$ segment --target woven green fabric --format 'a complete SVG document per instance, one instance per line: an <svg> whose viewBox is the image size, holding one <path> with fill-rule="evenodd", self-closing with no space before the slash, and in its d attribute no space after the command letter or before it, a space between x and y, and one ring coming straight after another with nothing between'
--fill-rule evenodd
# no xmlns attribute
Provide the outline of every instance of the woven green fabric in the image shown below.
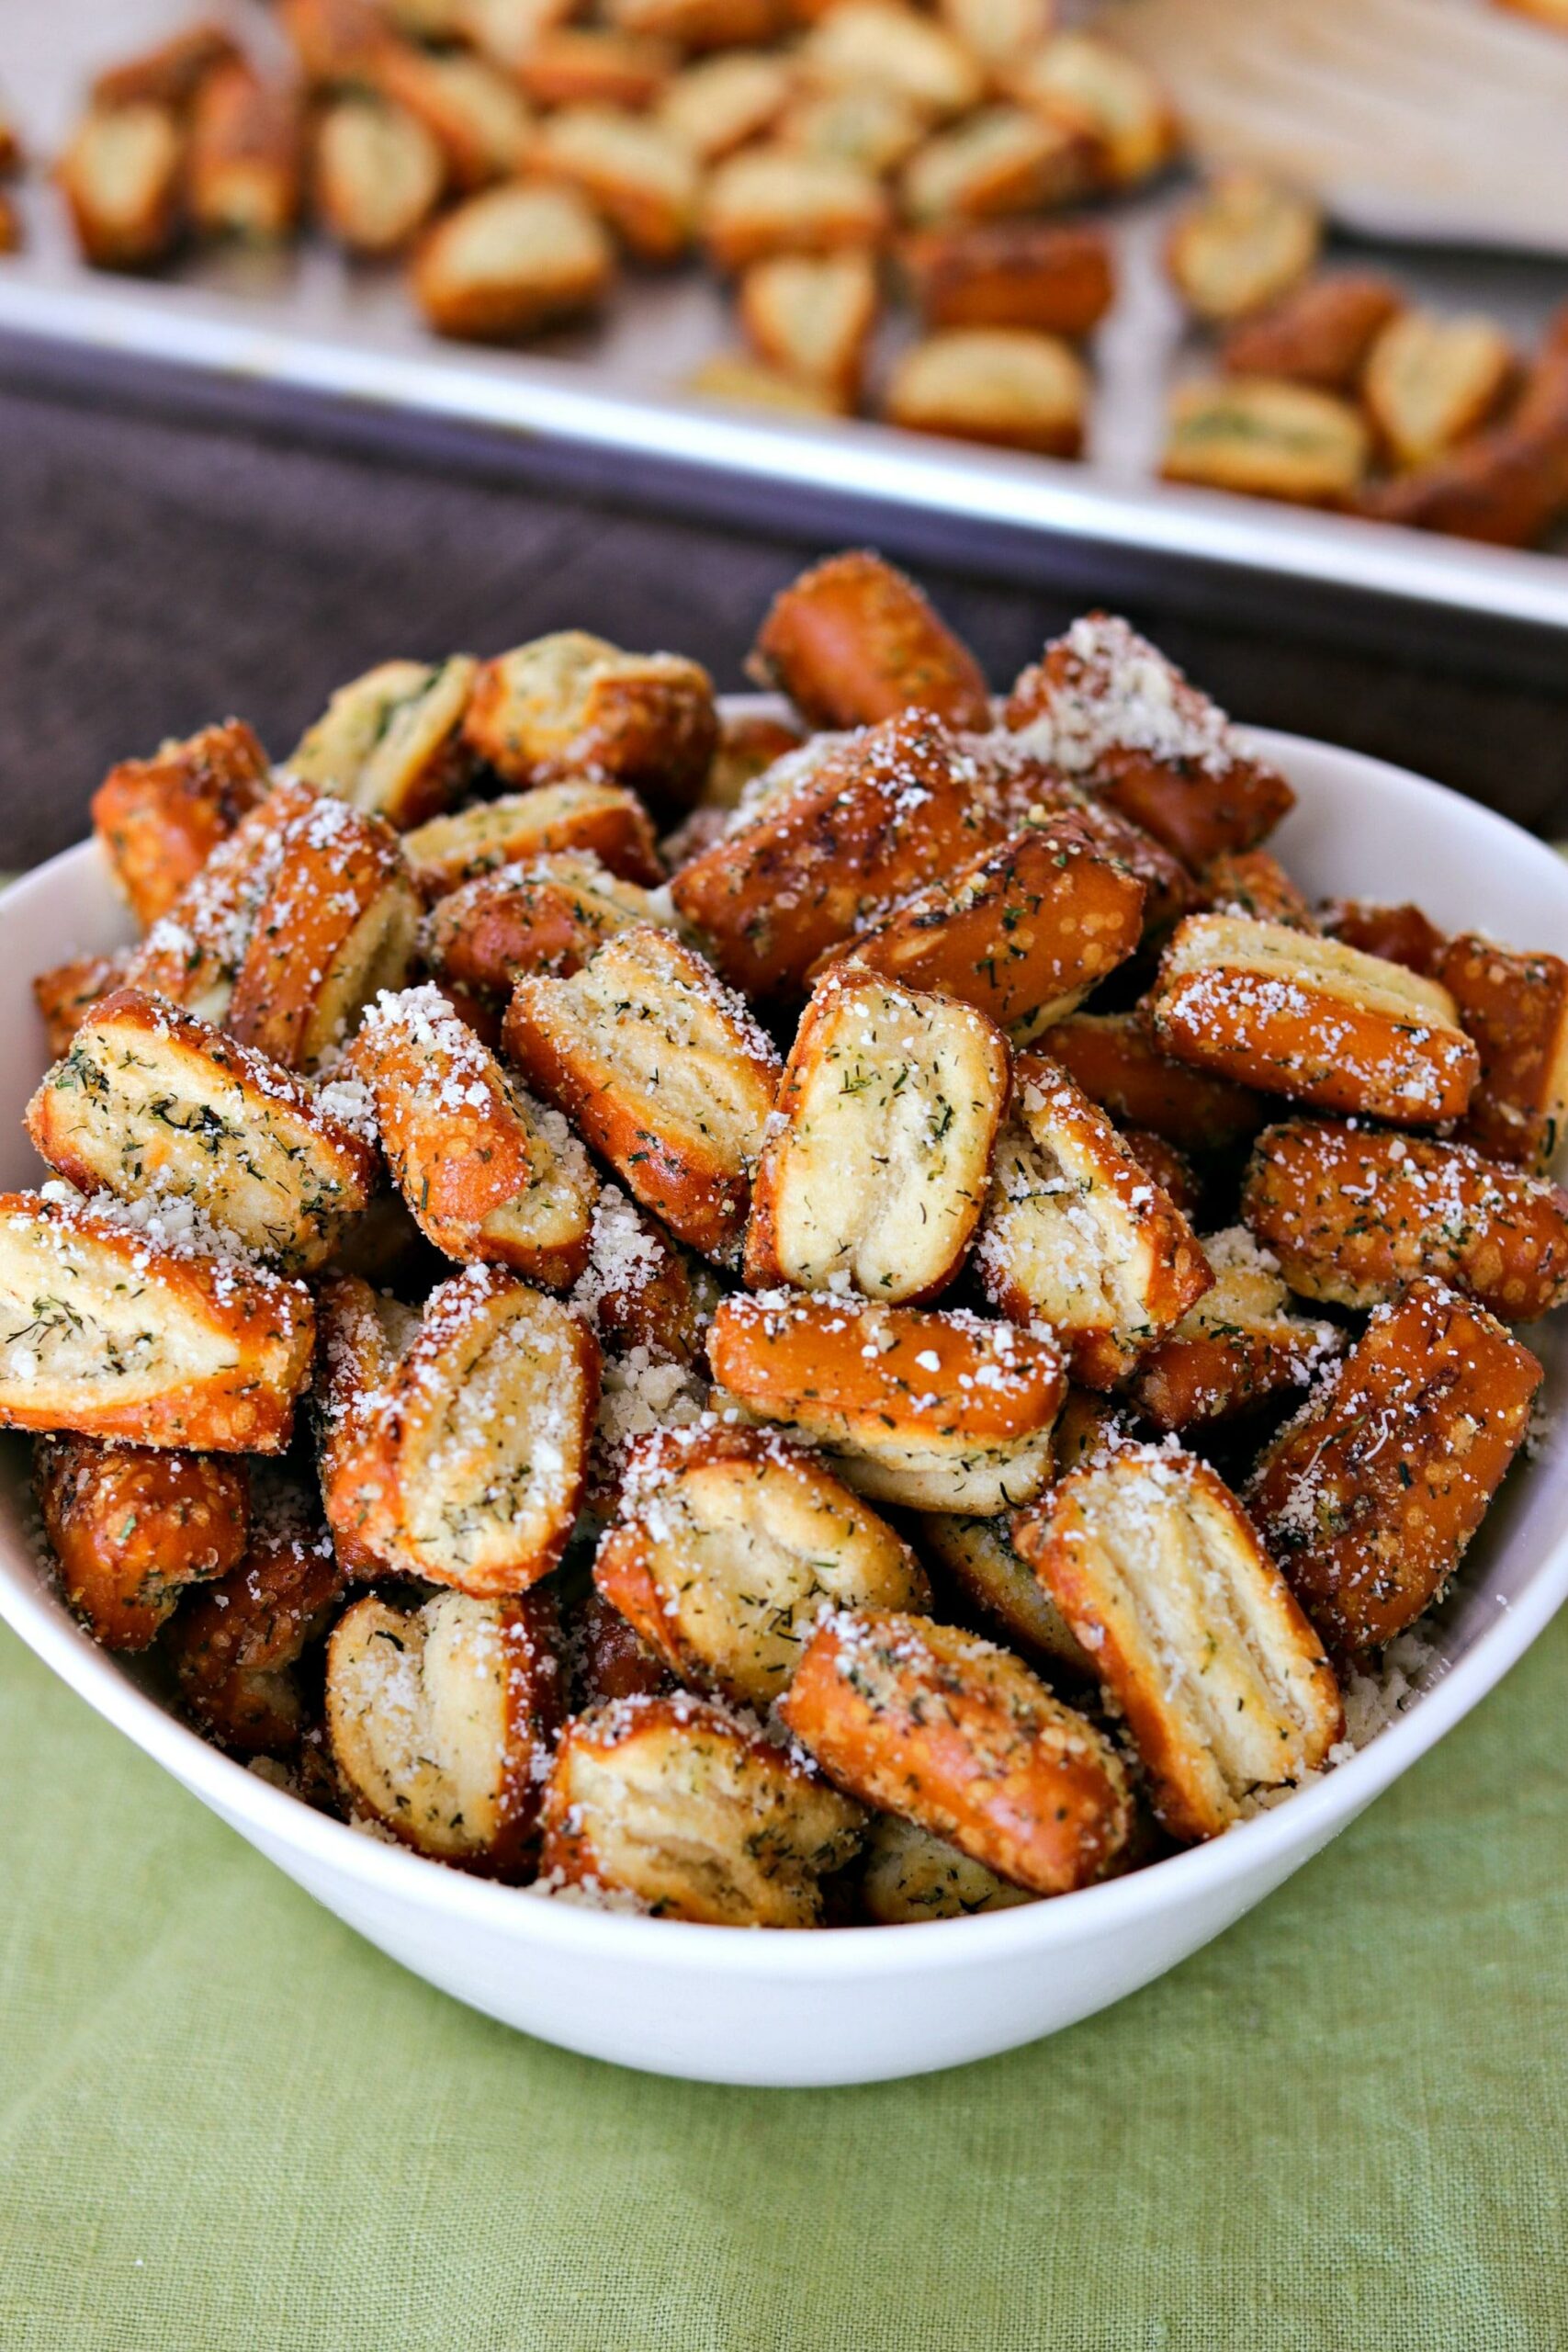
<svg viewBox="0 0 1568 2352"><path fill-rule="evenodd" d="M1314 1865L1216 1945L1122 2007L1026 2052L937 2077L859 2090L769 2095L663 2083L559 2053L468 2014L361 1944L175 1787L0 1633L0 2346L17 2352L1554 2352L1568 2342L1563 2115L1568 2082L1568 1620L1560 1622L1490 1702Z"/></svg>

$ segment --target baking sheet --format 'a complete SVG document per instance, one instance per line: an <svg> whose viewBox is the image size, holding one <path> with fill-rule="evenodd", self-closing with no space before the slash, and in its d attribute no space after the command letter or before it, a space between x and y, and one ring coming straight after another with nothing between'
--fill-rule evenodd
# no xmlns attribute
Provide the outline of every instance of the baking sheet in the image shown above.
<svg viewBox="0 0 1568 2352"><path fill-rule="evenodd" d="M1568 557L1506 550L1152 481L1168 381L1204 364L1158 267L1166 224L1180 192L1170 187L1105 214L1118 251L1120 299L1093 345L1098 385L1086 461L1070 465L903 433L860 421L818 423L694 401L680 387L702 358L736 340L719 288L701 271L628 277L600 323L513 354L445 344L423 332L397 268L356 265L317 238L278 256L237 251L197 254L159 278L118 279L81 264L54 194L36 171L22 188L27 249L0 262L0 333L14 358L104 383L118 369L157 369L166 386L242 397L251 413L299 406L412 438L473 439L491 462L510 453L536 472L554 461L626 496L656 496L678 483L706 505L829 529L840 511L888 544L1044 576L1180 579L1215 603L1288 610L1298 596L1332 620L1381 598L1414 618L1568 629ZM187 0L6 0L0 14L0 86L35 157L63 143L92 72L189 21ZM1485 307L1527 343L1568 291L1568 268L1541 259L1359 245L1355 249L1440 308ZM254 0L233 0L222 12L260 57L276 45L276 28ZM910 330L890 321L889 347Z"/></svg>

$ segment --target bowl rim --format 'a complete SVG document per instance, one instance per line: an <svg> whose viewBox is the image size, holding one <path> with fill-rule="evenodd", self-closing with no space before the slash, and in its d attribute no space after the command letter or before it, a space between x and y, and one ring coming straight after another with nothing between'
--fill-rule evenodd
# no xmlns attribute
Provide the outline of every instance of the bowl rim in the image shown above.
<svg viewBox="0 0 1568 2352"><path fill-rule="evenodd" d="M82 1699L229 1822L242 1821L265 1849L287 1848L307 1866L357 1881L367 1893L513 1940L676 1967L690 1964L738 1976L823 1979L908 1973L1052 1950L1134 1929L1174 1905L1220 1905L1233 1886L1316 1850L1458 1724L1504 1678L1568 1599L1568 1523L1536 1565L1522 1593L1369 1745L1313 1784L1212 1840L1072 1894L990 1913L910 1923L899 1936L872 1925L793 1935L637 1916L554 1898L466 1874L321 1813L223 1753L171 1715L67 1616L35 1559L0 1541L0 1619ZM1506 819L1446 786L1387 762L1290 732L1247 727L1246 739L1285 765L1326 755L1380 792L1419 805L1438 794L1517 856L1521 842L1561 893L1568 929L1568 869L1551 848ZM0 890L0 926L19 899L44 892L93 845L76 843Z"/></svg>

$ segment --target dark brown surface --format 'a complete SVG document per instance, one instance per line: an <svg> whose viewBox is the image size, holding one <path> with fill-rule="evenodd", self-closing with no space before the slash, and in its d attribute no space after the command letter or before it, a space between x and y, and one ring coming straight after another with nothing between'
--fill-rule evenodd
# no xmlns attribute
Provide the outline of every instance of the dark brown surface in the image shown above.
<svg viewBox="0 0 1568 2352"><path fill-rule="evenodd" d="M0 866L27 865L83 833L88 796L113 762L230 713L250 719L274 753L285 752L336 683L389 654L488 653L555 627L581 626L634 647L667 646L704 660L725 688L742 686L742 657L771 594L827 541L797 542L554 499L513 482L124 413L0 388ZM1134 607L1134 618L1240 718L1324 736L1395 759L1475 794L1544 831L1568 834L1568 651L1557 692L1472 680L1448 657L1428 666L1190 619L1166 605ZM921 579L1001 684L1086 601L925 569Z"/></svg>

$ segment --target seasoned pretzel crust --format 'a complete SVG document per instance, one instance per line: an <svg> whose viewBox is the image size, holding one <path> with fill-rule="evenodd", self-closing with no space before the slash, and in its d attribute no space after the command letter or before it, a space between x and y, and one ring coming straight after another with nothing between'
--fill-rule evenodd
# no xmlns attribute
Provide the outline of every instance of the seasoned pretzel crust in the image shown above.
<svg viewBox="0 0 1568 2352"><path fill-rule="evenodd" d="M1009 1881L1043 1894L1062 1894L1102 1876L1127 1837L1131 1813L1123 1772L1112 1748L1084 1718L1059 1703L1018 1658L971 1634L920 1616L880 1609L838 1610L823 1621L809 1644L779 1712L829 1777L868 1804L909 1818Z"/></svg>
<svg viewBox="0 0 1568 2352"><path fill-rule="evenodd" d="M1150 1781L1156 1812L1168 1828L1184 1838L1207 1838L1232 1826L1253 1792L1298 1780L1322 1764L1344 1726L1338 1689L1314 1634L1233 1495L1208 1464L1166 1448L1128 1443L1069 1474L1039 1509L1014 1521L1014 1539L1062 1610L1128 1725Z"/></svg>
<svg viewBox="0 0 1568 2352"><path fill-rule="evenodd" d="M662 899L611 872L592 852L557 853L498 867L438 899L421 933L423 953L435 975L491 1005L503 1007L517 978L528 973L570 978L608 937L637 924L665 925Z"/></svg>
<svg viewBox="0 0 1568 2352"><path fill-rule="evenodd" d="M829 973L817 989L797 1031L756 1174L745 1257L746 1280L759 1289L782 1280L807 1290L833 1290L848 1280L864 1295L892 1302L930 1300L948 1286L963 1263L983 1209L992 1149L1009 1095L1010 1077L1007 1046L989 1022L965 1003L895 986L852 967Z"/></svg>
<svg viewBox="0 0 1568 2352"><path fill-rule="evenodd" d="M146 1449L62 1434L39 1438L34 1452L34 1491L68 1603L100 1643L118 1651L141 1651L151 1644L189 1585L226 1575L244 1555L248 1532L248 1478L243 1464L212 1455Z"/></svg>
<svg viewBox="0 0 1568 2352"><path fill-rule="evenodd" d="M618 782L644 795L654 805L680 812L696 797L719 736L711 678L699 665L676 655L628 653L583 631L565 631L535 641L480 664L464 719L466 738L478 754L512 785L532 787L591 775Z"/></svg>
<svg viewBox="0 0 1568 2352"><path fill-rule="evenodd" d="M1422 1272L1438 1275L1510 1323L1532 1320L1568 1301L1568 1193L1554 1184L1483 1158L1466 1145L1336 1123L1292 1122L1270 1128L1258 1141L1246 1180L1242 1206L1247 1224L1275 1257L1292 1287L1304 1296L1359 1310L1390 1302Z"/></svg>
<svg viewBox="0 0 1568 2352"><path fill-rule="evenodd" d="M876 724L917 705L956 729L986 729L991 724L989 697L983 673L974 657L941 619L914 582L874 553L859 550L837 554L800 575L774 599L758 635L748 667L760 683L785 692L814 729L844 729Z"/></svg>
<svg viewBox="0 0 1568 2352"><path fill-rule="evenodd" d="M107 856L116 883L144 928L167 912L218 845L264 797L270 778L266 755L251 728L232 718L182 741L167 741L150 759L121 761L107 775L90 804L94 830Z"/></svg>
<svg viewBox="0 0 1568 2352"><path fill-rule="evenodd" d="M1292 1312L1289 1290L1274 1264L1243 1227L1206 1237L1201 1246L1214 1277L1213 1285L1139 1361L1131 1391L1139 1411L1160 1430L1177 1430L1247 1413L1281 1391L1303 1387L1347 1344L1339 1326Z"/></svg>
<svg viewBox="0 0 1568 2352"><path fill-rule="evenodd" d="M1012 1543L1009 1518L924 1513L916 1521L914 1530L919 1547L958 1591L964 1613L976 1612L987 1630L1047 1675L1064 1670L1080 1676L1092 1673L1092 1662L1055 1604ZM1063 1446L1061 1422L1057 1423L1057 1461L1063 1468L1073 1466Z"/></svg>
<svg viewBox="0 0 1568 2352"><path fill-rule="evenodd" d="M1250 1140L1269 1117L1267 1100L1255 1091L1175 1059L1161 1050L1140 1013L1079 1013L1054 1024L1049 1034L1049 1053L1090 1099L1106 1110L1118 1124L1145 1128L1181 1151L1201 1154L1224 1152Z"/></svg>
<svg viewBox="0 0 1568 2352"><path fill-rule="evenodd" d="M873 1498L929 1510L993 1514L1032 1498L1050 1477L1051 1430L1066 1387L1061 1355L1052 1337L956 1311L935 1311L779 1293L733 1295L719 1304L707 1336L707 1355L722 1394L715 1402L784 1427L828 1453L852 1485Z"/></svg>
<svg viewBox="0 0 1568 2352"><path fill-rule="evenodd" d="M680 1691L667 1696L634 1697L594 1707L566 1724L546 1792L541 1873L546 1883L619 1891L656 1916L711 1924L799 1929L821 1923L821 1879L852 1859L863 1833L862 1808L718 1704Z"/></svg>
<svg viewBox="0 0 1568 2352"><path fill-rule="evenodd" d="M638 925L607 941L571 978L525 976L517 984L503 1028L506 1050L532 1085L573 1121L590 1144L616 1169L633 1194L691 1247L725 1261L735 1253L742 1238L750 1197L750 1177L782 1074L774 1047L705 959L665 931Z"/></svg>
<svg viewBox="0 0 1568 2352"><path fill-rule="evenodd" d="M1465 933L1449 941L1436 958L1433 976L1450 993L1480 1056L1481 1075L1459 1135L1491 1157L1540 1174L1548 1170L1560 1144L1568 1101L1568 963L1551 954L1525 954L1504 948L1477 933Z"/></svg>
<svg viewBox="0 0 1568 2352"><path fill-rule="evenodd" d="M331 1611L342 1597L344 1579L311 1498L285 1479L256 1494L249 1543L240 1564L220 1579L186 1596L163 1639L183 1705L220 1745L241 1756L287 1755L298 1748L308 1724L308 1697L298 1668L307 1650L324 1632Z"/></svg>
<svg viewBox="0 0 1568 2352"><path fill-rule="evenodd" d="M1354 1654L1386 1643L1433 1602L1449 1581L1526 1433L1542 1368L1495 1318L1434 1278L1413 1283L1395 1304L1376 1309L1363 1337L1262 1456L1247 1489L1248 1507L1314 1623L1337 1648Z"/></svg>
<svg viewBox="0 0 1568 2352"><path fill-rule="evenodd" d="M1464 1114L1481 1069L1475 1046L1460 1026L1452 997L1442 985L1334 941L1310 937L1284 925L1224 913L1186 917L1165 951L1146 1011L1157 1044L1179 1059L1319 1108L1415 1126L1441 1125Z"/></svg>
<svg viewBox="0 0 1568 2352"><path fill-rule="evenodd" d="M481 802L419 826L403 838L403 852L422 899L432 904L481 875L554 854L592 854L624 880L655 888L662 879L651 820L636 794L619 783L591 776L574 778Z"/></svg>
<svg viewBox="0 0 1568 2352"><path fill-rule="evenodd" d="M908 1545L815 1456L762 1430L699 1426L637 1439L628 1452L616 1521L602 1538L594 1566L595 1588L676 1675L764 1712L784 1689L823 1607L866 1606L925 1609L931 1599L926 1578Z"/></svg>

